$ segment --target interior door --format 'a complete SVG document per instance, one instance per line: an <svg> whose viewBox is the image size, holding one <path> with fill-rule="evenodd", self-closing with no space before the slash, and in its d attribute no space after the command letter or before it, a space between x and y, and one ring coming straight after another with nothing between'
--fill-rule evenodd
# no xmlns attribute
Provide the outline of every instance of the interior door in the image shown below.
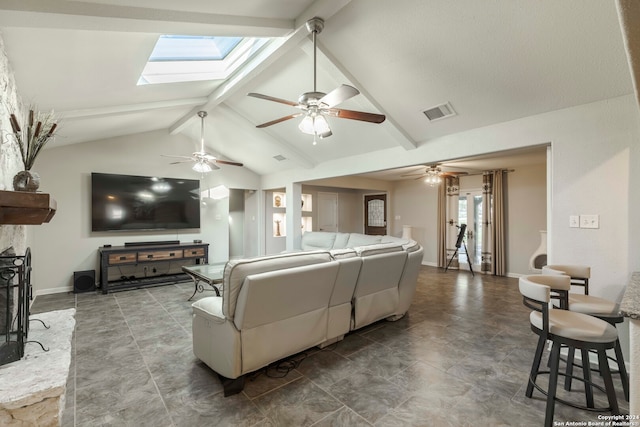
<svg viewBox="0 0 640 427"><path fill-rule="evenodd" d="M482 239L482 210L483 200L481 190L476 191L462 191L459 197L458 210L458 224L467 224L467 229L464 241L466 245L462 245L459 250L459 263L468 267L470 259L474 270L481 271Z"/></svg>
<svg viewBox="0 0 640 427"><path fill-rule="evenodd" d="M338 193L329 193L319 192L317 197L318 213L318 231L337 232L338 230L338 217L337 213L338 201Z"/></svg>
<svg viewBox="0 0 640 427"><path fill-rule="evenodd" d="M387 235L386 198L386 194L381 194L379 195L365 195L364 202L365 206L364 211L365 234L374 235Z"/></svg>

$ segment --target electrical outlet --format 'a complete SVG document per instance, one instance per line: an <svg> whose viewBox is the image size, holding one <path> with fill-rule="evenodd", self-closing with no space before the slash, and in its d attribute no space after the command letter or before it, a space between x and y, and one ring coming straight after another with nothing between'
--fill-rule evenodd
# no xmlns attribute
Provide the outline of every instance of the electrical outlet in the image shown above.
<svg viewBox="0 0 640 427"><path fill-rule="evenodd" d="M580 217L577 215L571 215L569 219L569 227L572 228L579 228L580 226Z"/></svg>
<svg viewBox="0 0 640 427"><path fill-rule="evenodd" d="M588 228L595 229L599 228L599 215L580 215L580 228Z"/></svg>

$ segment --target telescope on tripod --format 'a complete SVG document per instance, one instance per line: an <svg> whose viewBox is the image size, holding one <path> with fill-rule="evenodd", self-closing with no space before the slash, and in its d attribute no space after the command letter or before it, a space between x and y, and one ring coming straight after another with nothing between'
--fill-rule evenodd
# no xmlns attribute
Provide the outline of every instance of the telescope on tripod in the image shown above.
<svg viewBox="0 0 640 427"><path fill-rule="evenodd" d="M460 229L457 238L457 240L455 245L456 249L452 255L445 269L445 273L447 271L451 263L458 253L461 246L464 246L464 250L467 257L468 262L471 273L473 277L475 276L474 272L472 268L472 262L469 257L469 253L464 239L467 226L467 224L461 224L460 226L456 226Z"/></svg>

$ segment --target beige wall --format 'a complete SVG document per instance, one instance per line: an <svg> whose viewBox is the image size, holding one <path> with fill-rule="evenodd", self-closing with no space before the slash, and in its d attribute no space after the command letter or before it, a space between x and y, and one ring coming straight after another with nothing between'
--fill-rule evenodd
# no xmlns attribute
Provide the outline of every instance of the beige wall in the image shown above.
<svg viewBox="0 0 640 427"><path fill-rule="evenodd" d="M507 175L507 259L507 273L511 275L530 274L529 265L529 258L541 242L539 231L546 228L546 165L535 165L519 166L512 172ZM411 225L413 238L425 248L424 264L437 266L437 195L438 187L430 187L421 180L405 180L394 183L392 207L394 219L393 234L399 236L402 232L402 225ZM466 190L481 189L482 177L478 176L461 177L460 182L461 194Z"/></svg>

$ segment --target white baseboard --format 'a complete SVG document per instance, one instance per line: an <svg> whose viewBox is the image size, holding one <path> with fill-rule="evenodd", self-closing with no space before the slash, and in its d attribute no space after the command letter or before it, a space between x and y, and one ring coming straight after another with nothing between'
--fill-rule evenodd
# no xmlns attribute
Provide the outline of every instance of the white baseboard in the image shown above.
<svg viewBox="0 0 640 427"><path fill-rule="evenodd" d="M428 262L422 261L421 264L422 265L436 267L438 267L437 263L432 262Z"/></svg>
<svg viewBox="0 0 640 427"><path fill-rule="evenodd" d="M38 290L34 290L34 298L40 295L56 294L61 293L68 293L73 292L73 288L71 287L59 287L55 288L49 288Z"/></svg>

